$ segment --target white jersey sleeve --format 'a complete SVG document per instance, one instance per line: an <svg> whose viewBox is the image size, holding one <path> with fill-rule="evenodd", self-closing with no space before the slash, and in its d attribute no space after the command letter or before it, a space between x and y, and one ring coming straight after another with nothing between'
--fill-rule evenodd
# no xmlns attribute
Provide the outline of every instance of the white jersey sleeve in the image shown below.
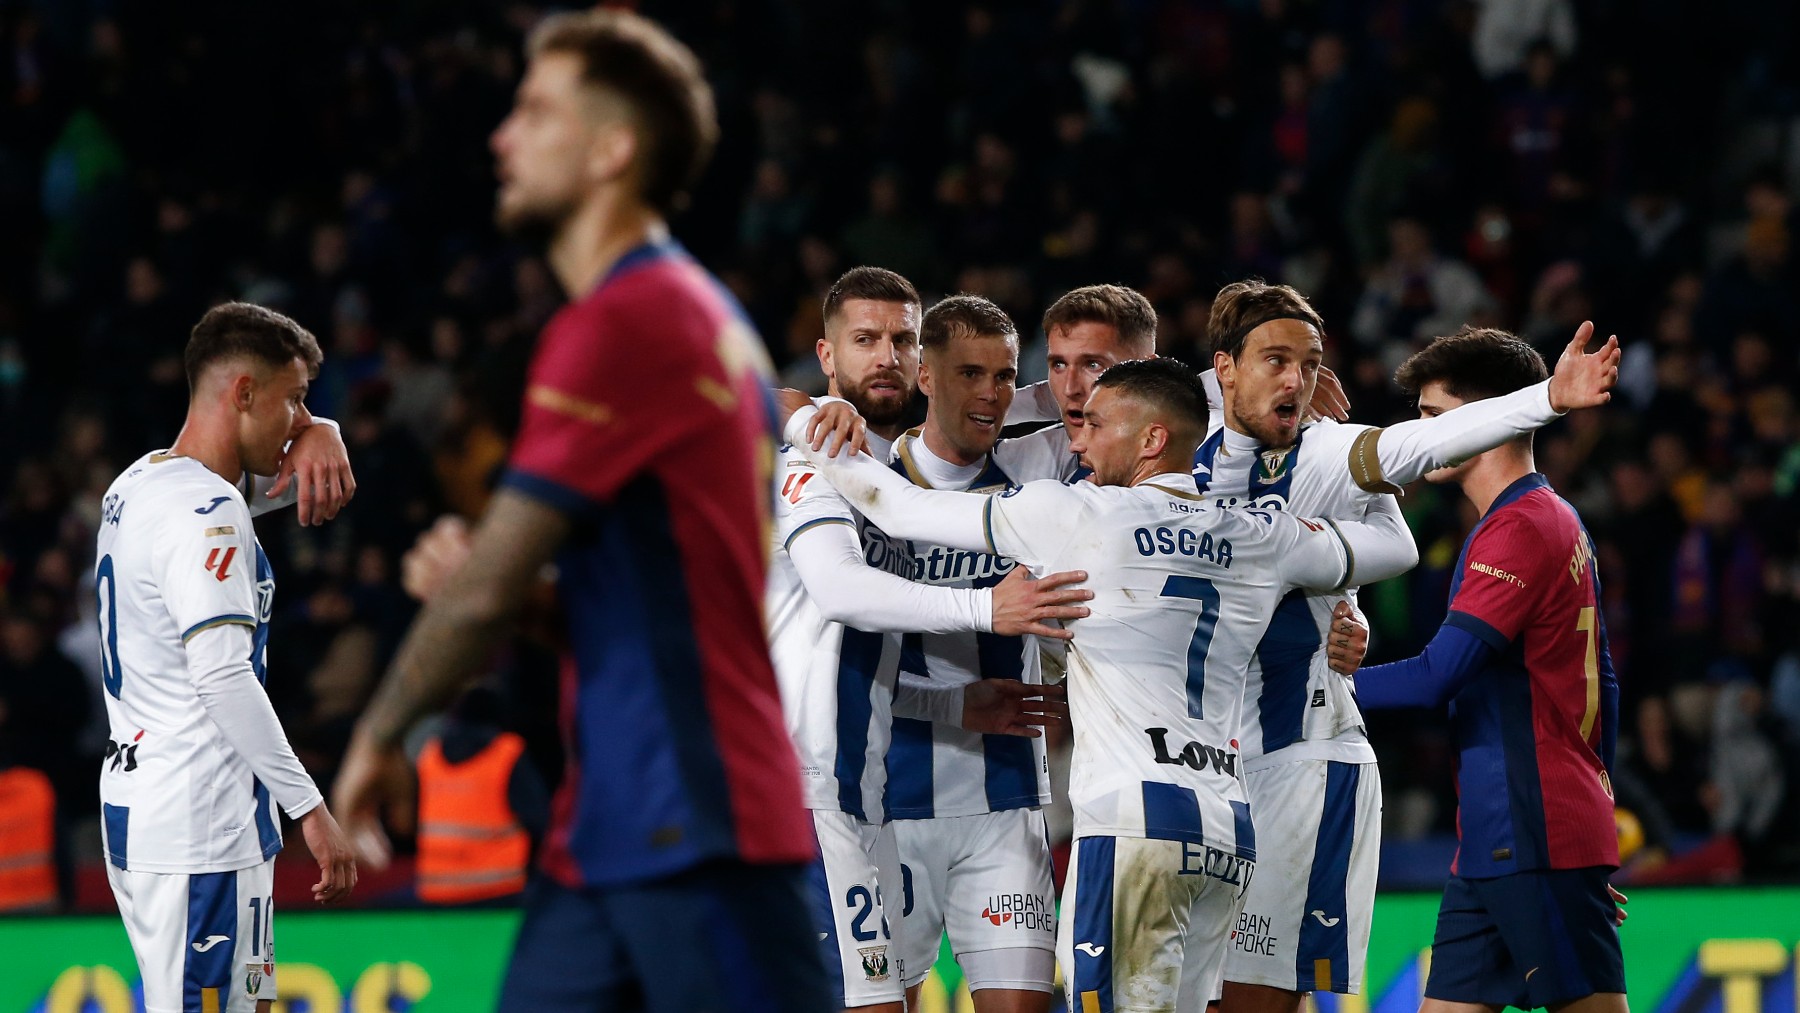
<svg viewBox="0 0 1800 1013"><path fill-rule="evenodd" d="M1434 418L1408 420L1382 429L1366 429L1354 440L1349 451L1349 468L1358 486L1369 491L1395 492L1431 471L1456 464L1550 423L1561 416L1550 406L1548 380L1507 395L1470 402Z"/></svg>
<svg viewBox="0 0 1800 1013"><path fill-rule="evenodd" d="M1047 381L1039 381L1016 390L1014 398L1003 420L1003 425L1012 425L1025 423L1055 421L1061 419L1061 410Z"/></svg>
<svg viewBox="0 0 1800 1013"><path fill-rule="evenodd" d="M993 458L1006 473L1019 483L1046 479L1066 482L1072 478L1079 466L1078 458L1070 450L1070 439L1064 426L1057 425L1023 436L999 441L992 450Z"/></svg>
<svg viewBox="0 0 1800 1013"><path fill-rule="evenodd" d="M215 508L203 516L196 511L168 511L160 527L158 542L153 552L153 577L184 644L200 631L229 623L253 628L257 622L255 548L251 512L240 497L221 497Z"/></svg>
<svg viewBox="0 0 1800 1013"><path fill-rule="evenodd" d="M1074 488L1053 480L1028 482L988 500L984 513L984 525L992 553L1018 561L1040 576L1052 569L1052 561L1060 558L1067 543L1086 521L1091 498L1080 495Z"/></svg>
<svg viewBox="0 0 1800 1013"><path fill-rule="evenodd" d="M254 651L253 629L236 623L208 626L187 639L188 673L203 707L228 744L245 759L260 782L267 786L273 799L292 818L299 819L322 802L322 796L293 751L265 691L256 678L250 659Z"/></svg>

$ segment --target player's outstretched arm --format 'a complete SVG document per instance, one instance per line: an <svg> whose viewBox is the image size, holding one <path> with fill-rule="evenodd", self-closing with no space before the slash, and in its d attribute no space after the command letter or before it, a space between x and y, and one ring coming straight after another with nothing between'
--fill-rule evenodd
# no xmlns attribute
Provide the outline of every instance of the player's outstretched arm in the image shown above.
<svg viewBox="0 0 1800 1013"><path fill-rule="evenodd" d="M1338 522L1349 549L1349 572L1345 586L1362 586L1404 574L1417 565L1419 557L1415 540L1394 497L1386 494L1373 497L1361 522Z"/></svg>
<svg viewBox="0 0 1800 1013"><path fill-rule="evenodd" d="M1614 335L1595 353L1584 350L1593 333L1592 322L1584 322L1559 358L1555 373L1546 381L1503 396L1470 402L1436 417L1411 420L1381 429L1364 430L1351 444L1348 463L1355 484L1370 492L1394 492L1433 470L1461 462L1550 423L1568 411L1606 404L1616 383L1621 353Z"/></svg>
<svg viewBox="0 0 1800 1013"><path fill-rule="evenodd" d="M1370 709L1401 707L1436 707L1447 701L1485 667L1496 652L1488 643L1458 626L1445 624L1421 654L1409 659L1360 669L1354 676L1359 707Z"/></svg>
<svg viewBox="0 0 1800 1013"><path fill-rule="evenodd" d="M356 487L347 450L336 421L315 417L314 424L301 431L285 451L275 477L253 476L245 499L253 516L297 504L299 521L304 526L321 524L334 518L353 497Z"/></svg>
<svg viewBox="0 0 1800 1013"><path fill-rule="evenodd" d="M813 448L806 437L817 409L808 407L794 414L787 425L784 437L822 471L835 488L854 506L890 536L923 540L961 550L991 552L985 521L986 495L922 489L862 452L831 457L827 451Z"/></svg>
<svg viewBox="0 0 1800 1013"><path fill-rule="evenodd" d="M405 638L353 735L332 794L333 804L363 857L379 863L386 841L379 824L379 813L392 782L387 773L404 761L399 745L407 730L423 715L444 706L479 669L569 532L569 519L561 512L520 492L504 489L495 495L455 581L446 585L424 606Z"/></svg>

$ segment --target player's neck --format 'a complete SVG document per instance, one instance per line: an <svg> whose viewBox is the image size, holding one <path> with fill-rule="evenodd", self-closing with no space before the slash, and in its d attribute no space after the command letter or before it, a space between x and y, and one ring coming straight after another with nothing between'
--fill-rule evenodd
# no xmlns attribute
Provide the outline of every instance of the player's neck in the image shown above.
<svg viewBox="0 0 1800 1013"><path fill-rule="evenodd" d="M1521 453L1503 447L1483 454L1461 482L1462 489L1480 516L1485 517L1500 494L1517 481L1536 471L1533 455L1528 451Z"/></svg>
<svg viewBox="0 0 1800 1013"><path fill-rule="evenodd" d="M933 455L947 464L959 467L968 467L981 462L987 457L987 451L972 455L964 452L952 445L940 430L933 426L929 417L922 430L922 438L925 448Z"/></svg>
<svg viewBox="0 0 1800 1013"><path fill-rule="evenodd" d="M585 202L557 233L547 252L547 260L570 300L582 299L626 253L645 243L666 239L669 231L662 217L639 203L622 201L622 191L612 188L595 195Z"/></svg>
<svg viewBox="0 0 1800 1013"><path fill-rule="evenodd" d="M173 455L194 459L235 486L242 476L243 469L234 434L223 426L212 425L190 413L170 451Z"/></svg>
<svg viewBox="0 0 1800 1013"><path fill-rule="evenodd" d="M1186 462L1160 457L1140 461L1130 481L1126 485L1137 486L1160 476L1169 474L1192 475L1192 454L1190 453Z"/></svg>

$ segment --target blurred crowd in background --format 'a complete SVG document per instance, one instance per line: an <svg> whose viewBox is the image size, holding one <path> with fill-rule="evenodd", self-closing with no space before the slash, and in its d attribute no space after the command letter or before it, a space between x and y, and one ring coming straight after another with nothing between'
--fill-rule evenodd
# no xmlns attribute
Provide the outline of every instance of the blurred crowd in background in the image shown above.
<svg viewBox="0 0 1800 1013"><path fill-rule="evenodd" d="M958 0L700 0L637 4L695 47L715 86L724 139L676 234L737 293L766 338L785 384L819 391L820 296L837 274L859 263L897 269L929 294L976 291L1010 311L1024 335L1023 380L1043 375L1042 308L1068 287L1107 280L1139 287L1160 311L1159 351L1205 366L1209 299L1222 283L1253 275L1298 286L1325 315L1327 354L1363 423L1410 415L1389 376L1411 349L1466 322L1509 327L1553 356L1584 318L1625 344L1622 386L1612 405L1563 421L1537 437L1538 466L1582 512L1599 548L1608 629L1623 693L1617 790L1644 833L1638 878L1715 879L1800 875L1800 432L1795 403L1800 347L1795 231L1800 224L1800 69L1794 7L1779 0L1452 0ZM174 439L187 397L180 357L189 329L208 305L238 297L283 309L317 334L328 355L309 406L342 424L360 487L336 522L308 530L279 515L259 525L279 583L267 687L298 751L322 786L414 607L398 586L397 560L440 513L479 514L506 449L532 340L563 298L542 261L494 233L488 135L506 112L538 5L473 2L132 4L119 0L0 0L0 762L44 769L55 783L74 862L97 862L95 771L106 740L90 574L101 493L125 463ZM1420 485L1402 500L1422 550L1419 570L1366 592L1375 661L1414 653L1436 627L1470 510L1458 495ZM1372 715L1393 854L1451 833L1450 752L1442 721L1422 713ZM498 662L512 721L529 731L545 774L556 772L543 653L524 646Z"/></svg>

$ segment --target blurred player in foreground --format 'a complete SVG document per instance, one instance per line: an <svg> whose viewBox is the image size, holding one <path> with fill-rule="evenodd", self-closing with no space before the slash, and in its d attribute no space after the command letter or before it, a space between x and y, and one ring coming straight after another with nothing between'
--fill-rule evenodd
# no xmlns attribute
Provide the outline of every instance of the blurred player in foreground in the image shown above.
<svg viewBox="0 0 1800 1013"><path fill-rule="evenodd" d="M492 138L501 182L497 218L506 231L548 238L548 261L572 300L543 331L528 380L522 424L506 473L459 571L424 608L355 732L335 793L361 847L384 848L377 815L405 732L422 714L441 707L480 666L552 559L566 628L562 696L568 763L501 997L503 1010L824 1011L830 1003L800 887L813 848L792 747L784 731L762 618L772 437L767 371L758 340L725 290L668 237L665 218L705 165L717 133L712 97L692 53L649 20L606 10L553 16L536 30L514 109Z"/></svg>
<svg viewBox="0 0 1800 1013"><path fill-rule="evenodd" d="M1440 706L1447 701L1457 762L1459 848L1440 909L1422 1013L1497 1013L1508 1005L1585 1013L1626 1013L1625 981L1618 929L1623 898L1607 882L1619 862L1610 777L1617 731L1618 689L1607 646L1597 566L1590 539L1574 509L1535 470L1529 434L1427 477L1458 484L1482 517L1466 541L1451 581L1449 617L1419 657L1360 670L1355 680L1363 706ZM1396 373L1401 387L1417 395L1422 417L1536 384L1547 371L1532 347L1502 331L1467 328L1412 355Z"/></svg>
<svg viewBox="0 0 1800 1013"><path fill-rule="evenodd" d="M1071 621L1068 686L1075 747L1070 790L1078 839L1057 938L1074 1007L1167 1010L1199 1007L1220 975L1227 942L1256 859L1253 831L1239 773L1236 739L1245 670L1277 601L1294 586L1330 589L1403 571L1415 558L1410 540L1356 522L1340 528L1268 512L1224 510L1204 504L1193 486L1192 463L1207 426L1206 394L1193 370L1173 359L1122 362L1100 375L1072 447L1092 473L1092 482L1036 481L996 497L922 489L865 456L813 457L842 492L890 535L1005 556L1038 573L1062 567L1087 570L1095 593L1089 617ZM805 410L788 425L790 435L811 419Z"/></svg>
<svg viewBox="0 0 1800 1013"><path fill-rule="evenodd" d="M274 579L252 527L252 516L304 496L303 522L328 520L355 490L343 444L332 426L314 424L303 399L323 357L314 337L289 318L258 306L234 302L213 308L195 327L184 354L191 402L175 445L136 460L107 490L97 542L95 578L110 736L100 782L107 873L142 975L145 1009L154 1013L209 1009L267 1012L276 994L273 948L273 861L283 844L273 802L297 822L322 872L313 897L328 904L347 897L357 878L350 845L294 753L263 688Z"/></svg>

